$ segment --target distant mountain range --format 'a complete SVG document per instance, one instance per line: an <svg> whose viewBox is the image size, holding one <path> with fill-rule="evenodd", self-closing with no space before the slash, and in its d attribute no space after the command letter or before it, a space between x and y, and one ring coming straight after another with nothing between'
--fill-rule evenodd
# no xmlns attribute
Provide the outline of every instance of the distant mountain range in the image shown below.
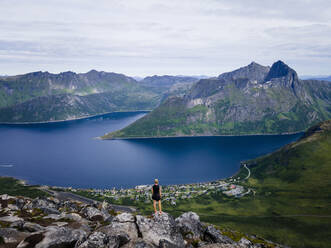
<svg viewBox="0 0 331 248"><path fill-rule="evenodd" d="M331 76L312 76L307 75L299 77L302 79L308 80L307 79L317 80L326 81L330 81L331 83Z"/></svg>
<svg viewBox="0 0 331 248"><path fill-rule="evenodd" d="M122 138L155 137L212 135L237 135L260 134L281 134L302 131L316 123L331 118L331 82L315 80L300 80L294 70L280 60L270 67L260 65L254 62L237 70L221 74L217 78L203 79L194 84L184 96L168 97L160 106L150 113L124 129L106 135L102 138Z"/></svg>
<svg viewBox="0 0 331 248"><path fill-rule="evenodd" d="M0 122L12 123L56 121L73 119L110 112L119 111L151 110L157 107L162 100L168 95L176 95L187 89L189 83L198 79L170 76L165 76L161 77L157 76L145 78L143 81L139 82L132 78L121 74L92 70L86 73L75 73L70 71L57 74L45 72L35 72L22 75L0 77Z"/></svg>
<svg viewBox="0 0 331 248"><path fill-rule="evenodd" d="M183 96L192 86L192 85L200 80L201 79L197 77L185 76L173 76L165 75L161 76L153 75L155 76L146 77L138 83L140 83L146 87L153 89L153 91L159 93L159 94L163 94L162 101L171 96Z"/></svg>

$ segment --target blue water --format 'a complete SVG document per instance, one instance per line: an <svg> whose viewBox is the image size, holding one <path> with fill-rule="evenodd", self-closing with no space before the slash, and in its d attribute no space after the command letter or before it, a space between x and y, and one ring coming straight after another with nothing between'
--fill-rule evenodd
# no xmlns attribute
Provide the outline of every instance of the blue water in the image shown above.
<svg viewBox="0 0 331 248"><path fill-rule="evenodd" d="M159 178L161 184L177 184L208 181L231 176L239 169L240 161L258 156L275 150L282 146L299 138L300 134L292 135L225 137L201 137L133 140L109 140L105 141L94 139L94 137L100 136L107 132L119 129L142 117L145 113L117 113L81 120L58 123L26 125L0 125L0 175L11 176L25 180L33 184L67 186L86 188L130 187L142 184L152 184L154 178Z"/></svg>

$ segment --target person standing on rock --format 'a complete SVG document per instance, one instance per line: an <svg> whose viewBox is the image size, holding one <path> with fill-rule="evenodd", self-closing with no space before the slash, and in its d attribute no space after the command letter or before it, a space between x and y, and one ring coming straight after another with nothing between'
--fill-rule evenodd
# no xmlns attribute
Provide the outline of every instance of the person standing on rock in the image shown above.
<svg viewBox="0 0 331 248"><path fill-rule="evenodd" d="M155 179L154 182L154 184L152 188L152 195L153 203L155 214L157 214L157 209L156 204L158 201L159 209L159 213L162 214L161 197L162 197L161 186L160 187L158 179Z"/></svg>

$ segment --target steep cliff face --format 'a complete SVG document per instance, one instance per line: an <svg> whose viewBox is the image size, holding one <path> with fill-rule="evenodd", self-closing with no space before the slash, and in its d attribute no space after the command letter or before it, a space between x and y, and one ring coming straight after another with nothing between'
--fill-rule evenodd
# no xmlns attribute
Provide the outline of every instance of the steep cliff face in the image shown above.
<svg viewBox="0 0 331 248"><path fill-rule="evenodd" d="M296 72L280 60L269 68L254 63L229 73L225 73L214 79L203 79L196 83L185 96L170 98L152 112L123 130L109 134L104 138L121 137L164 136L195 135L225 135L230 134L235 135L264 133L271 134L284 133L302 131L317 122L331 118L331 84L325 81L309 80L299 80Z"/></svg>

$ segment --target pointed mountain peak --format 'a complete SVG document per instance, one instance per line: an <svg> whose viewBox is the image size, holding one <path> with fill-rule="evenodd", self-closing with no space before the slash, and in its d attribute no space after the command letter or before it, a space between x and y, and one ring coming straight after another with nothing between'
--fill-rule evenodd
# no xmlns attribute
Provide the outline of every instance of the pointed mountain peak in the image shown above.
<svg viewBox="0 0 331 248"><path fill-rule="evenodd" d="M291 68L286 64L282 61L280 60L276 62L275 62L270 69L270 70L266 78L265 77L265 81L269 81L273 78L276 78L285 77L289 75L292 75L297 78L297 73Z"/></svg>
<svg viewBox="0 0 331 248"><path fill-rule="evenodd" d="M257 63L254 61L253 61L247 66L261 66L261 65Z"/></svg>
<svg viewBox="0 0 331 248"><path fill-rule="evenodd" d="M263 66L253 61L248 65L240 68L231 72L227 72L222 74L217 78L227 80L233 80L241 78L247 78L245 79L255 80L259 82L263 81L264 77L265 78L269 71L270 67L266 66Z"/></svg>

